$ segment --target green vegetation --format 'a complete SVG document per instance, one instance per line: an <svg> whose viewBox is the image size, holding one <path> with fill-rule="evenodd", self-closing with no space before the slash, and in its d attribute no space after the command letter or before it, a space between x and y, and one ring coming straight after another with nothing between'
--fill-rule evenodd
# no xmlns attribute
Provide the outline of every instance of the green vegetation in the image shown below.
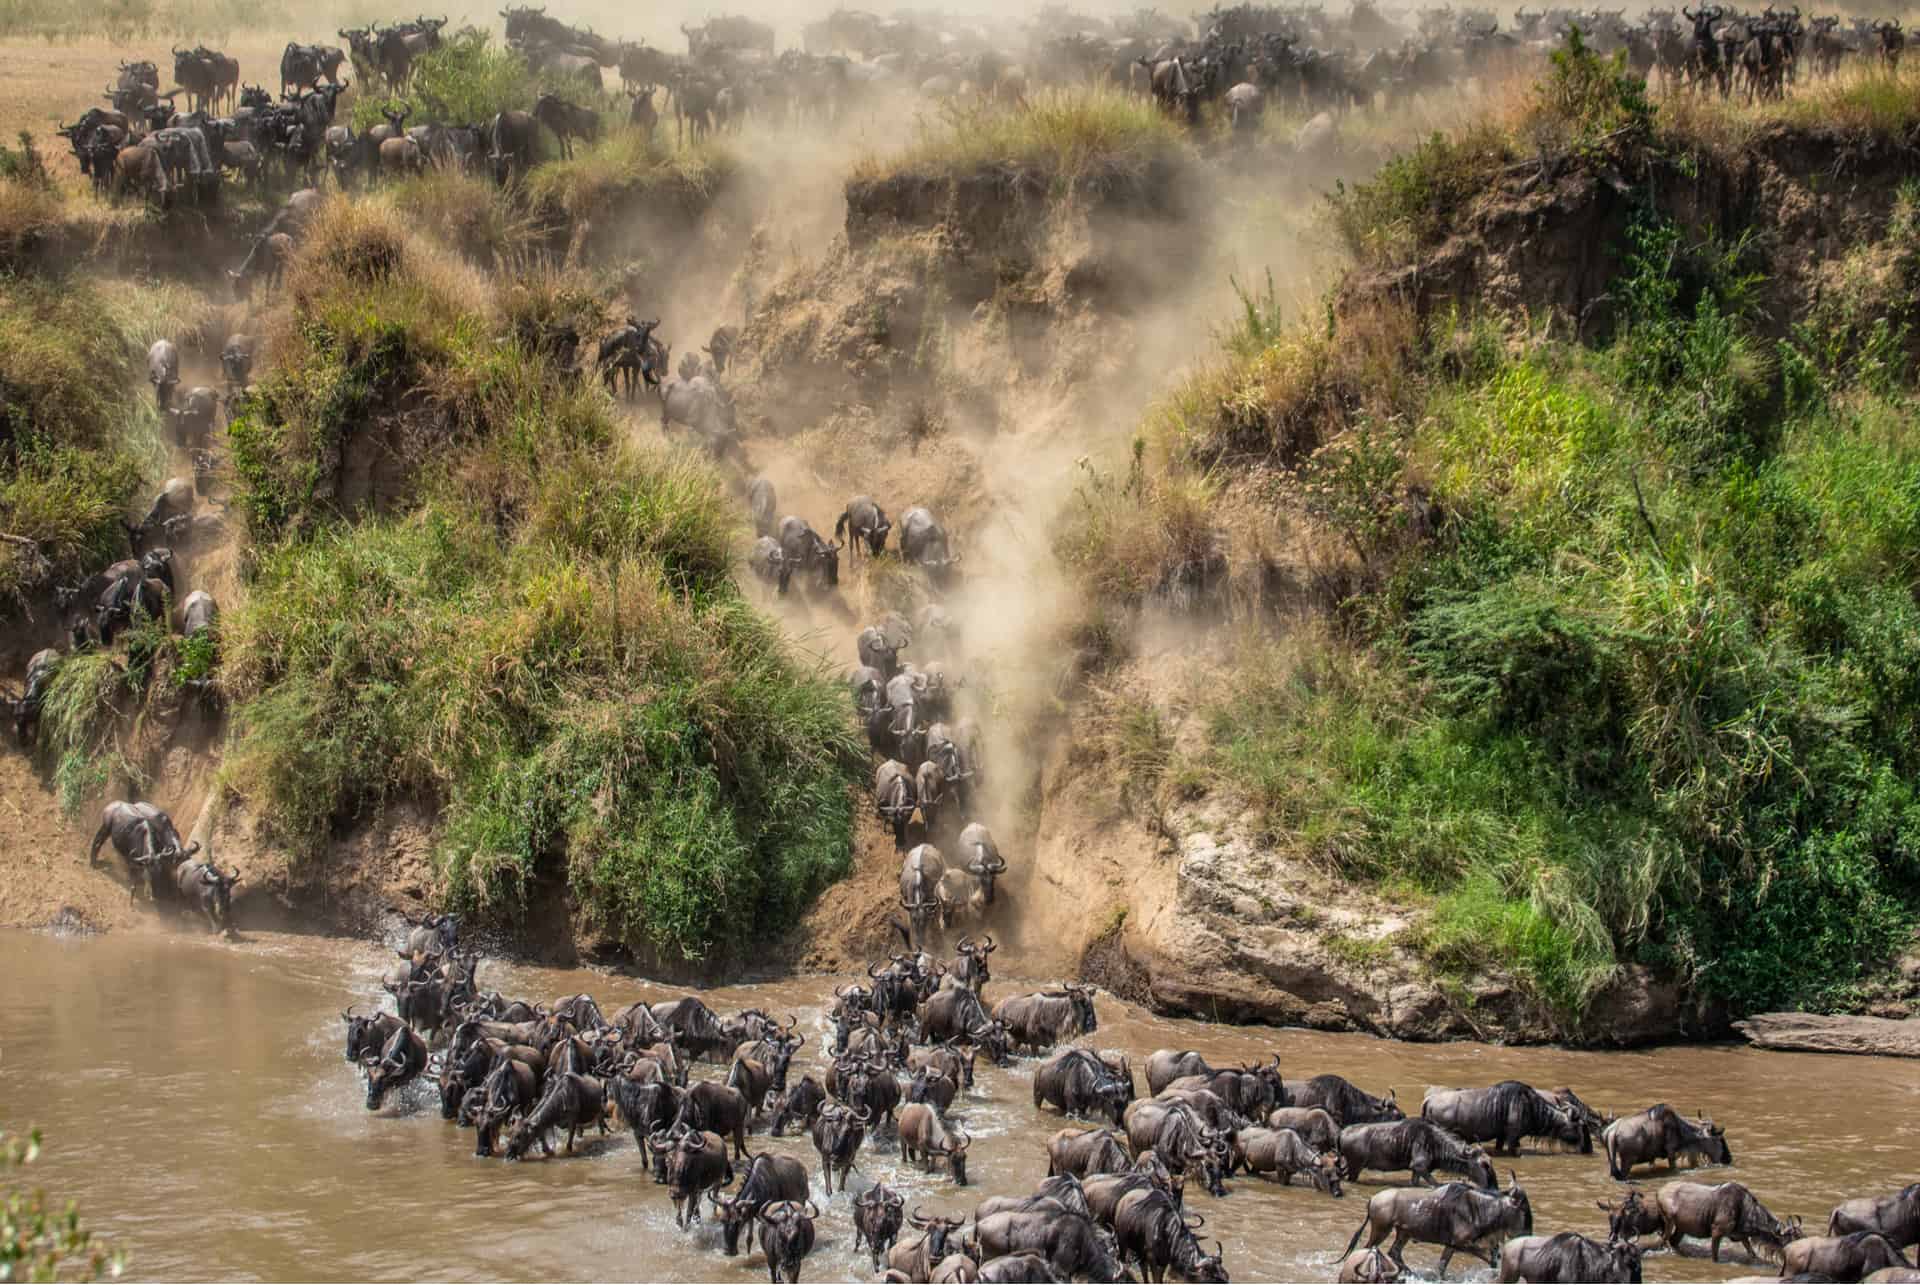
<svg viewBox="0 0 1920 1285"><path fill-rule="evenodd" d="M492 33L468 26L446 36L439 48L420 57L413 65L405 101L413 108L408 123L485 124L501 111L529 111L543 87L518 52L494 45ZM382 123L381 108L398 108L397 100L368 95L355 102L351 118L356 131Z"/></svg>
<svg viewBox="0 0 1920 1285"><path fill-rule="evenodd" d="M52 1282L58 1280L96 1280L104 1276L117 1278L125 1268L125 1257L94 1238L71 1201L62 1208L50 1207L45 1193L38 1189L25 1189L10 1183L0 1207L0 1281ZM24 1137L0 1132L0 1170L18 1171L35 1162L43 1144L38 1129Z"/></svg>
<svg viewBox="0 0 1920 1285"><path fill-rule="evenodd" d="M1846 1007L1910 940L1920 909L1920 684L1908 659L1920 634L1920 445L1915 423L1913 288L1920 279L1920 188L1907 189L1877 232L1827 267L1827 285L1782 342L1765 337L1756 303L1767 262L1752 244L1700 241L1644 212L1618 248L1613 334L1591 347L1448 315L1421 326L1398 304L1361 301L1286 330L1253 305L1223 339L1223 353L1148 416L1124 480L1093 472L1060 525L1055 546L1100 603L1179 603L1168 589L1202 553L1224 562L1215 590L1241 618L1228 663L1196 684L1193 702L1210 735L1174 760L1111 752L1149 783L1225 781L1276 845L1335 874L1403 890L1431 907L1408 940L1444 975L1496 964L1514 971L1574 1029L1622 961L1644 961L1738 1013L1788 1005ZM1481 133L1474 127L1400 161L1336 202L1335 218L1365 258L1374 242L1352 230L1395 227L1400 249L1431 241L1418 198ZM1594 92L1560 100L1566 139L1615 142L1647 120L1584 60L1555 68ZM1122 729L1159 728L1164 714L1127 708ZM1260 627L1274 608L1289 608L1284 630Z"/></svg>
<svg viewBox="0 0 1920 1285"><path fill-rule="evenodd" d="M411 796L439 804L443 825L437 858L447 900L498 922L518 919L542 880L560 880L603 935L692 959L782 932L808 897L847 868L860 753L842 686L792 659L774 629L739 598L730 574L738 531L716 474L693 457L621 445L611 408L599 388L559 377L533 350L541 324L599 304L564 276L509 285L500 299L403 230L391 210L336 206L314 227L296 267L291 342L264 384L260 409L232 428L257 567L248 601L222 619L223 681L234 703L227 780L291 851L314 859L337 827L389 801ZM381 441L406 454L412 480L379 504L358 504L336 490L338 461Z"/></svg>
<svg viewBox="0 0 1920 1285"><path fill-rule="evenodd" d="M32 593L73 579L124 554L127 546L121 519L141 475L140 464L154 444L154 410L133 395L137 359L145 356L103 294L81 278L0 277L0 532L30 542L0 544L0 612L12 612Z"/></svg>
<svg viewBox="0 0 1920 1285"><path fill-rule="evenodd" d="M1070 186L1084 179L1134 178L1186 147L1181 128L1147 98L1111 86L1041 89L1016 102L949 102L935 118L921 120L915 140L901 152L863 158L854 167L853 182L874 182L902 173L962 175L1007 167L1044 175L1057 185Z"/></svg>

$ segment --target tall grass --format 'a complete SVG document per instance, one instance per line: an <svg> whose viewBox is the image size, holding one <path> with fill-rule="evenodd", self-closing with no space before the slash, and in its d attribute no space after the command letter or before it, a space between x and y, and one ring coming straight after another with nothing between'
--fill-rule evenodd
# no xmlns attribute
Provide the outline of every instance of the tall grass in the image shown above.
<svg viewBox="0 0 1920 1285"><path fill-rule="evenodd" d="M153 441L153 411L134 400L136 336L124 328L108 296L82 278L0 277L0 524L0 531L34 541L45 566L11 543L0 554L0 599L11 607L44 585L42 571L55 583L66 582L126 550L120 521Z"/></svg>
<svg viewBox="0 0 1920 1285"><path fill-rule="evenodd" d="M282 366L266 378L261 410L234 427L259 566L248 601L223 619L224 682L235 706L226 780L297 855L316 854L336 830L402 796L437 804L443 822L436 856L445 898L497 923L517 921L538 889L563 884L597 931L640 949L696 958L783 930L807 897L845 870L851 849L851 793L860 760L843 686L791 657L776 631L742 602L730 577L739 533L715 472L688 454L623 447L604 394L560 374L532 345L544 322L603 304L567 275L521 281L498 299L473 299L417 239L378 215L335 214L311 236L295 274L296 316ZM406 441L416 465L411 490L380 514L344 513L326 494L331 461L371 442Z"/></svg>
<svg viewBox="0 0 1920 1285"><path fill-rule="evenodd" d="M996 167L1011 167L1044 175L1056 182L1070 184L1080 178L1139 176L1154 162L1163 160L1186 147L1180 127L1147 98L1105 85L1040 90L1015 102L951 102L919 120L915 139L899 152L862 157L853 168L853 181L876 181L898 173L964 175Z"/></svg>
<svg viewBox="0 0 1920 1285"><path fill-rule="evenodd" d="M1298 547L1323 549L1338 535L1356 572L1332 615L1289 622L1280 639L1249 629L1197 698L1206 742L1136 769L1143 781L1215 782L1247 805L1268 840L1345 878L1416 890L1428 908L1409 938L1442 973L1500 966L1519 976L1575 1031L1622 961L1647 962L1733 1012L1785 1005L1847 1007L1907 943L1920 912L1920 681L1903 657L1920 630L1920 451L1906 323L1915 224L1904 196L1886 225L1834 269L1848 297L1810 305L1783 345L1755 333L1757 247L1693 240L1682 230L1643 220L1616 252L1616 333L1593 349L1445 317L1350 333L1351 320L1275 329L1258 309L1244 310L1216 365L1197 371L1151 415L1125 480L1086 484L1057 541L1088 594L1107 602L1149 602L1163 551L1188 540L1183 491L1261 495L1267 522L1293 527ZM1219 545L1245 575L1244 517Z"/></svg>

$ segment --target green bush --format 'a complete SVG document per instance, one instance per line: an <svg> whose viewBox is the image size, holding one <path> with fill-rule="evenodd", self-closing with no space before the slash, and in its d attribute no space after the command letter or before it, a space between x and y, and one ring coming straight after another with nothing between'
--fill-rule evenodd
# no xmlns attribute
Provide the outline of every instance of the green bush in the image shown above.
<svg viewBox="0 0 1920 1285"><path fill-rule="evenodd" d="M233 733L224 774L276 840L309 859L341 828L402 797L437 806L442 826L436 856L445 899L495 923L518 921L538 888L561 885L605 938L690 959L768 939L851 860L853 787L864 762L844 685L794 658L774 627L745 605L732 581L738 519L714 470L689 454L628 447L602 390L564 375L532 348L546 326L604 306L572 278L525 279L495 302L428 287L438 262L381 218L310 233L310 288L297 307L287 364L267 374L257 408L230 431L255 545L250 595L220 621L221 681L231 700ZM409 453L410 483L377 514L342 509L326 485L343 454L394 447ZM354 262L382 264L366 285L328 285Z"/></svg>
<svg viewBox="0 0 1920 1285"><path fill-rule="evenodd" d="M429 123L486 125L500 111L530 110L540 90L534 75L518 51L495 47L491 33L468 25L442 39L440 47L414 61L405 100L414 107L408 125ZM396 108L398 100L368 94L355 103L352 115L354 129L359 130L382 123L381 107Z"/></svg>

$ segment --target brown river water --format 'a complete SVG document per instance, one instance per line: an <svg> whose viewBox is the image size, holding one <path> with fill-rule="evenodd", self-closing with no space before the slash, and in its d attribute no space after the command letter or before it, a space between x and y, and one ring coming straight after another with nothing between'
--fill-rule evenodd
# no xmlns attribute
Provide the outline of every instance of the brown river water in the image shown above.
<svg viewBox="0 0 1920 1285"><path fill-rule="evenodd" d="M392 952L370 943L257 933L236 944L145 932L86 938L0 933L0 1125L43 1128L48 1146L31 1177L54 1194L77 1197L91 1223L131 1255L130 1275L143 1279L484 1279L750 1282L767 1278L759 1253L724 1258L713 1222L683 1234L624 1133L587 1143L578 1155L510 1162L474 1158L471 1134L440 1120L427 1084L375 1114L364 1110L361 1077L342 1060L340 1009L375 997ZM1217 1061L1279 1052L1289 1078L1333 1071L1415 1107L1427 1085L1475 1086L1514 1076L1542 1086L1569 1084L1596 1108L1624 1113L1663 1099L1726 1123L1735 1166L1703 1172L1706 1181L1738 1178L1779 1214L1804 1214L1811 1230L1840 1198L1895 1189L1920 1175L1920 1068L1902 1061L1762 1053L1740 1047L1694 1046L1621 1053L1390 1043L1369 1038L1160 1018L1103 996L1095 1045L1131 1051L1137 1071L1155 1047L1196 1047ZM1350 1184L1345 1200L1240 1176L1224 1201L1190 1188L1188 1208L1204 1213L1235 1280L1329 1280L1375 1185ZM1044 1142L1064 1122L1031 1107L1031 1060L1004 1072L983 1067L975 1093L954 1106L973 1145L969 1189L901 1168L890 1137L863 1150L854 1188L882 1179L920 1204L958 1216L988 1195L1024 1192L1045 1173ZM1598 1154L1526 1154L1513 1163L1535 1204L1537 1231L1603 1229L1594 1201L1616 1191ZM538 1001L589 990L606 1010L683 993L628 977L484 963L480 984ZM706 993L723 1014L750 1004L799 1016L810 1037L792 1072L819 1071L834 978L799 978ZM867 1280L867 1261L852 1256L847 1196L824 1200L818 1247L802 1271L805 1280ZM1646 1280L1719 1280L1756 1270L1661 1252L1645 1258ZM761 1136L748 1144L816 1163L809 1142ZM1406 1252L1414 1269L1431 1270L1436 1254L1417 1245ZM1029 988L996 978L987 997Z"/></svg>

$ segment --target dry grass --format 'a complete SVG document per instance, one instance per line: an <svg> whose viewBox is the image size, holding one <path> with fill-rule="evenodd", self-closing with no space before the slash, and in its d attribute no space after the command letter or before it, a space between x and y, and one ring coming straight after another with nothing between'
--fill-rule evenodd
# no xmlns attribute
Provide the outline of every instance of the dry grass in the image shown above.
<svg viewBox="0 0 1920 1285"><path fill-rule="evenodd" d="M1088 175L1138 175L1152 162L1187 147L1182 129L1147 98L1116 88L1102 86L1043 90L1015 103L964 103L957 100L923 111L915 139L901 151L862 156L853 167L852 181L871 183L899 173L964 174L995 167L1011 167L1046 174L1061 183Z"/></svg>

